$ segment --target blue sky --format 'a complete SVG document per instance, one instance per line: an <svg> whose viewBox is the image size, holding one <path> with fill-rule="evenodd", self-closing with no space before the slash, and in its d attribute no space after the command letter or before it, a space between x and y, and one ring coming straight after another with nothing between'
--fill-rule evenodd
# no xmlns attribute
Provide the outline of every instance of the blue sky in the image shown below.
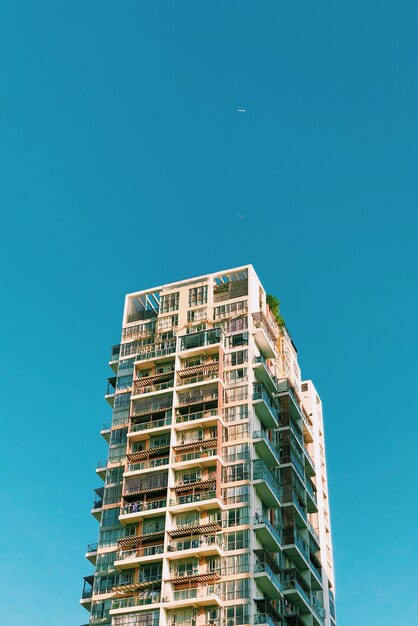
<svg viewBox="0 0 418 626"><path fill-rule="evenodd" d="M248 262L252 263L268 291L277 295L298 348L304 377L314 379L324 403L337 587L339 626L406 626L417 622L417 556L416 443L418 431L413 393L416 383L416 318L418 114L417 52L418 4L412 0L299 3L234 1L108 1L34 2L15 0L0 6L0 169L2 300L0 312L3 377L1 476L3 512L0 519L0 547L3 558L0 620L3 626L72 626L86 622L87 613L78 605L83 579L92 569L83 556L87 543L97 540L97 524L90 515L97 460L106 454L98 432L111 413L103 398L110 345L118 342L124 293Z"/></svg>

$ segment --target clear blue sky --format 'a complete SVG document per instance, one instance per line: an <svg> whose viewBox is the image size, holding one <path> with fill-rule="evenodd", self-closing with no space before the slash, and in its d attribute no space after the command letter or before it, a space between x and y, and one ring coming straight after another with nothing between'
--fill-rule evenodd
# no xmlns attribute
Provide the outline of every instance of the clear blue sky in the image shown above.
<svg viewBox="0 0 418 626"><path fill-rule="evenodd" d="M90 516L97 460L106 454L98 429L111 415L103 398L110 345L118 342L124 293L251 261L267 289L282 300L282 310L299 350L304 377L313 379L324 401L336 571L339 626L405 626L418 623L416 459L417 423L414 390L416 386L417 322L418 4L412 0L291 2L232 0L192 1L11 1L0 7L0 169L2 301L0 312L3 367L0 546L2 555L0 623L4 626L73 626L86 622L87 613L78 605L83 579L92 569L83 556L87 543L97 541L97 524Z"/></svg>

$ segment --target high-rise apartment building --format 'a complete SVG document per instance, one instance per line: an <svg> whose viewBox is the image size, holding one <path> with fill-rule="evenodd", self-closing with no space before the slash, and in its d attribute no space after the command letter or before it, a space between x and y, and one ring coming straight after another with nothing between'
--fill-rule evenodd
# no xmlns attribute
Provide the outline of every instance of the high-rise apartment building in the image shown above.
<svg viewBox="0 0 418 626"><path fill-rule="evenodd" d="M92 513L100 523L98 544L88 546L87 557L95 567L94 575L86 576L81 602L90 613L89 624L107 626L209 626L266 625L335 626L333 563L321 401L311 381L301 381L296 349L285 327L279 324L268 306L266 294L251 264L130 294L126 298L120 345L113 347L110 365L114 373L109 380L106 398L113 408L112 421L101 430L108 444L108 459L99 463L97 474L104 484L97 489Z"/></svg>

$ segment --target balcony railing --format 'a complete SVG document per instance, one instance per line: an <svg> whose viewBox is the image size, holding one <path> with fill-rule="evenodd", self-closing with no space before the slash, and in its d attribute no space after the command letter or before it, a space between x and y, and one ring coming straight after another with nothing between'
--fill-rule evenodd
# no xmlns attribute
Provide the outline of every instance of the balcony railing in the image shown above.
<svg viewBox="0 0 418 626"><path fill-rule="evenodd" d="M307 522L308 528L310 532L314 538L318 546L320 546L320 539L318 534L312 525L308 520Z"/></svg>
<svg viewBox="0 0 418 626"><path fill-rule="evenodd" d="M169 345L162 344L158 344L158 346L152 347L150 351L140 354L136 354L136 361L148 360L163 357L174 353L176 349L176 341L171 341L165 343Z"/></svg>
<svg viewBox="0 0 418 626"><path fill-rule="evenodd" d="M169 381L153 384L142 386L135 386L132 396L147 394L153 392L164 390L172 388L174 384L174 379Z"/></svg>
<svg viewBox="0 0 418 626"><path fill-rule="evenodd" d="M186 589L176 590L172 593L171 600L175 601L204 598L211 596L220 596L221 590L219 585L209 585L203 586L190 588Z"/></svg>
<svg viewBox="0 0 418 626"><path fill-rule="evenodd" d="M253 460L253 481L262 480L267 483L276 494L278 498L281 498L282 490L277 479L267 466L264 461L260 459Z"/></svg>
<svg viewBox="0 0 418 626"><path fill-rule="evenodd" d="M204 547L209 547L215 545L219 546L221 548L223 547L223 543L222 538L218 535L205 535L207 536L173 542L168 546L168 551L180 551L192 549L198 549Z"/></svg>
<svg viewBox="0 0 418 626"><path fill-rule="evenodd" d="M273 404L267 391L263 385L258 383L253 385L253 401L263 400L268 407L271 412L278 421L279 419L279 413L277 408Z"/></svg>
<svg viewBox="0 0 418 626"><path fill-rule="evenodd" d="M170 426L172 422L172 416L157 420L150 420L146 422L136 423L132 423L129 431L130 433L143 431L166 426Z"/></svg>
<svg viewBox="0 0 418 626"><path fill-rule="evenodd" d="M172 404L172 394L155 399L148 401L142 400L138 400L138 404L134 404L132 413L130 417L138 417L142 415L148 415L146 414L156 413L160 411L164 411L171 410Z"/></svg>
<svg viewBox="0 0 418 626"><path fill-rule="evenodd" d="M324 623L326 613L324 609L318 599L314 596L312 596L311 606L315 614L321 623Z"/></svg>
<svg viewBox="0 0 418 626"><path fill-rule="evenodd" d="M94 543L92 544L88 544L86 551L86 553L97 552L98 548L98 543Z"/></svg>
<svg viewBox="0 0 418 626"><path fill-rule="evenodd" d="M140 548L128 550L120 550L117 554L116 560L121 560L125 561L128 560L162 554L164 553L164 548L163 544L158 544L156 545L148 546L144 546Z"/></svg>
<svg viewBox="0 0 418 626"><path fill-rule="evenodd" d="M206 402L217 401L218 399L218 390L197 390L186 393L179 394L179 402L178 406L183 406L202 403Z"/></svg>
<svg viewBox="0 0 418 626"><path fill-rule="evenodd" d="M270 566L267 563L263 562L256 562L254 568L254 572L257 573L263 572L267 574L276 586L278 588L282 591L282 584L281 582Z"/></svg>
<svg viewBox="0 0 418 626"><path fill-rule="evenodd" d="M165 498L152 501L139 501L130 503L126 505L121 508L121 514L128 514L137 512L148 511L167 507L167 499Z"/></svg>
<svg viewBox="0 0 418 626"><path fill-rule="evenodd" d="M254 623L258 625L259 624L266 624L269 626L280 626L279 623L274 620L273 617L268 614L264 613L257 613L254 617Z"/></svg>
<svg viewBox="0 0 418 626"><path fill-rule="evenodd" d="M187 335L180 337L180 351L188 350L193 348L209 346L217 343L221 343L223 335L220 328L212 329Z"/></svg>
<svg viewBox="0 0 418 626"><path fill-rule="evenodd" d="M112 610L116 609L148 605L153 604L157 604L161 602L161 596L160 592L155 591L155 592L150 591L137 597L131 597L116 599L112 600Z"/></svg>
<svg viewBox="0 0 418 626"><path fill-rule="evenodd" d="M284 587L283 585L284 590L296 590L304 599L309 606L311 605L311 601L309 596L308 594L299 583L298 581L297 581L293 578L284 581Z"/></svg>
<svg viewBox="0 0 418 626"><path fill-rule="evenodd" d="M199 502L216 498L216 490L206 490L208 491L197 492L192 494L178 495L177 498L170 500L170 505L178 505Z"/></svg>
<svg viewBox="0 0 418 626"><path fill-rule="evenodd" d="M151 468L160 467L169 464L169 457L153 459L130 464L128 466L128 471L137 471Z"/></svg>
<svg viewBox="0 0 418 626"><path fill-rule="evenodd" d="M217 449L215 448L207 449L209 448L202 448L201 450L184 453L174 455L174 463L201 459L211 457L217 455Z"/></svg>
<svg viewBox="0 0 418 626"><path fill-rule="evenodd" d="M267 445L272 453L277 459L278 462L279 460L279 454L277 450L274 446L273 444L268 437L266 431L262 430L258 430L253 433L253 440L262 439Z"/></svg>
<svg viewBox="0 0 418 626"><path fill-rule="evenodd" d="M274 527L264 514L261 512L256 512L254 519L254 525L265 525L266 527L275 538L277 543L280 544L282 543L282 538L280 532L274 528Z"/></svg>
<svg viewBox="0 0 418 626"><path fill-rule="evenodd" d="M192 413L182 414L178 414L175 419L176 423L190 422L211 417L219 415L217 409L213 409L206 411L200 411Z"/></svg>

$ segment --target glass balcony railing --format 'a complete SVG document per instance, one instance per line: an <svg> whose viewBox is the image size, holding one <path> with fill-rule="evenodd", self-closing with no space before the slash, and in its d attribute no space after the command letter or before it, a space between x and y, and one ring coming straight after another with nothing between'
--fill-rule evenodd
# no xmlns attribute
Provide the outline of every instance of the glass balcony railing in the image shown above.
<svg viewBox="0 0 418 626"><path fill-rule="evenodd" d="M273 444L268 437L266 431L262 430L258 430L253 433L253 440L257 440L260 439L262 440L266 443L270 450L272 454L276 457L278 462L279 462L279 454L277 450L274 446Z"/></svg>
<svg viewBox="0 0 418 626"><path fill-rule="evenodd" d="M253 481L261 480L267 483L271 488L279 499L282 497L282 490L277 479L274 475L270 470L264 461L260 459L253 460Z"/></svg>
<svg viewBox="0 0 418 626"><path fill-rule="evenodd" d="M254 623L258 625L258 624L262 625L266 624L269 626L279 626L278 622L275 621L269 614L265 613L257 613L254 617Z"/></svg>
<svg viewBox="0 0 418 626"><path fill-rule="evenodd" d="M136 355L136 361L140 361L154 359L166 356L172 354L176 351L176 341L167 341L166 343L167 345L163 344L159 344L152 349L147 352L142 353Z"/></svg>
<svg viewBox="0 0 418 626"><path fill-rule="evenodd" d="M295 590L303 597L305 601L309 606L311 605L311 601L309 595L303 588L300 584L298 584L300 583L293 578L291 579L285 580L283 588L285 589L283 590Z"/></svg>
<svg viewBox="0 0 418 626"><path fill-rule="evenodd" d="M175 421L178 423L190 422L211 417L215 417L218 413L217 409L206 411L200 411L192 413L182 414L178 414Z"/></svg>
<svg viewBox="0 0 418 626"><path fill-rule="evenodd" d="M98 543L94 543L92 544L88 544L86 551L86 553L97 552L98 548Z"/></svg>
<svg viewBox="0 0 418 626"><path fill-rule="evenodd" d="M169 380L171 381L167 381L159 383L142 386L141 387L137 386L134 390L132 394L133 396L146 394L154 392L168 389L172 388L174 384L174 380Z"/></svg>
<svg viewBox="0 0 418 626"><path fill-rule="evenodd" d="M273 536L278 544L281 545L282 539L280 532L276 529L262 512L256 512L254 518L254 525L264 525L269 531Z"/></svg>
<svg viewBox="0 0 418 626"><path fill-rule="evenodd" d="M180 337L180 351L188 350L194 348L207 346L222 342L223 334L220 328L212 329L187 335Z"/></svg>
<svg viewBox="0 0 418 626"><path fill-rule="evenodd" d="M282 590L282 584L277 575L276 575L268 564L264 562L257 562L254 567L254 571L255 573L259 573L263 572L266 573L278 589Z"/></svg>
<svg viewBox="0 0 418 626"><path fill-rule="evenodd" d="M324 609L318 599L314 596L312 596L311 606L312 606L313 611L320 622L323 624L325 620L325 617L326 613Z"/></svg>

